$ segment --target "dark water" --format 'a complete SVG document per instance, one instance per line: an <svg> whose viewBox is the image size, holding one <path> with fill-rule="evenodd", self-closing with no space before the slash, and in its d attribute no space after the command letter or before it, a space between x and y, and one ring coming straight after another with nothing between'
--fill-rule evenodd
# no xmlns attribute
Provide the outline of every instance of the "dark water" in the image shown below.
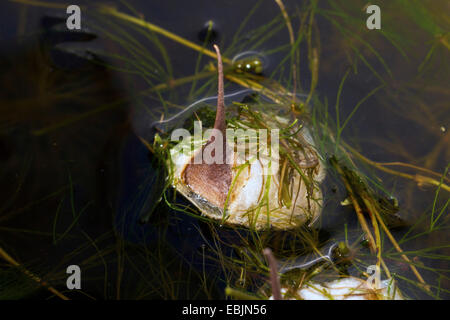
<svg viewBox="0 0 450 320"><path fill-rule="evenodd" d="M1 76L0 143L1 178L0 245L12 256L58 288L64 289L66 267L71 264L81 264L85 278L82 292L99 299L128 298L136 299L224 298L224 286L237 283L237 279L228 279L210 246L215 246L214 227L192 216L175 212L157 196L160 186L159 164L137 137L153 138L152 124L164 109L169 116L202 97L215 94L214 83L199 96L190 95L190 85L143 97L137 93L149 87L147 79L104 67L105 63L118 67L123 66L105 52L133 58L132 54L108 37L109 33L120 34L120 30L98 20L93 8L83 14L83 33L75 35L65 30L54 17L65 17L65 10L3 3L0 15L2 25L0 61ZM440 44L422 71L418 70L430 49L430 42L436 37L402 13L397 25L393 13L385 9L386 24L407 38L398 41L404 46L405 54L380 36L363 34L367 43L361 44L355 38L343 36L338 27L322 17L317 18L315 27L320 30L320 70L315 94L330 106L330 118L336 118L335 106L340 82L351 67L340 98L341 117L350 114L356 104L380 83L379 74L388 87L365 101L344 130L342 138L366 157L374 161L410 163L442 174L450 161L448 132L450 113L448 102L448 48ZM214 21L216 41L226 50L239 26L255 5L255 1L174 1L128 1L145 19L199 45L205 22ZM441 190L435 206L443 209L441 229L400 244L415 262L440 271L420 270L427 282L440 289L439 298L448 298L448 208L443 207L449 194ZM381 185L398 200L400 218L410 227L425 214L425 230L434 204L436 187L377 171ZM347 195L337 178L331 176L324 182L324 192L328 196L319 233L320 248L326 251L330 244L343 240L343 225L353 230L358 226L352 209L339 204ZM161 74L161 83L194 74L198 53L161 36L160 40L170 60L171 74ZM272 49L289 43L288 31L284 28L257 48L269 64L263 74L268 75L277 68L286 55L285 51L266 54ZM275 1L263 1L244 29L248 32L266 24L280 13ZM306 47L301 47L299 90L308 94L311 80ZM153 44L135 29L122 27L159 61L164 60ZM408 267L395 254L389 262L393 272L415 281ZM362 32L366 16L359 1L354 1L354 7L340 3L362 22L354 28ZM224 227L217 232L226 242L240 244L237 233ZM404 283L405 293L412 298L431 298L426 294ZM284 1L291 15L299 4L294 1ZM31 297L48 297L49 293L42 289L31 293ZM226 92L231 93L243 88L228 82ZM359 54L367 55L370 67L363 61L353 62ZM393 235L399 239L410 229L393 230ZM254 290L266 280L261 276L256 276ZM187 201L177 196L173 203L188 206ZM222 255L235 255L234 249L224 247ZM125 4L117 3L118 11L129 12ZM103 106L110 106L92 115L87 112ZM369 167L361 167L362 171L370 176L374 171ZM82 293L71 293L70 298L87 298ZM293 19L293 28L298 32L300 19ZM283 79L289 79L289 67L281 73ZM274 233L272 243L276 249L279 235ZM355 240L361 235L360 231L348 235ZM206 65L211 59L203 57L200 66ZM330 5L323 3L324 10L333 10ZM435 13L433 6L427 6L431 13ZM200 79L197 88L206 82Z"/></svg>

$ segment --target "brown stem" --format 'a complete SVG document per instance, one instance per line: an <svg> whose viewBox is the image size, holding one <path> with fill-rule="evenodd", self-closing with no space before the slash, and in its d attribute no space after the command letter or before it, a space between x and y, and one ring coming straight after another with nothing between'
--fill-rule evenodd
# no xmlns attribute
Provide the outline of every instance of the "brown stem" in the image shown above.
<svg viewBox="0 0 450 320"><path fill-rule="evenodd" d="M225 138L226 128L225 116L224 95L224 82L222 58L220 52L219 47L214 44L214 48L217 54L218 64L218 89L217 106L216 117L215 121L214 128L220 130Z"/></svg>
<svg viewBox="0 0 450 320"><path fill-rule="evenodd" d="M348 145L349 144L344 144L346 148L350 150L354 155L362 160L367 163L373 166L382 171L415 181L419 185L427 184L434 185L440 187L445 190L450 192L450 186L442 182L427 176L424 176L416 173L415 175L405 173L387 168L382 164L371 160L365 157L353 148Z"/></svg>
<svg viewBox="0 0 450 320"><path fill-rule="evenodd" d="M399 252L401 257L409 266L416 277L423 286L424 287L426 291L431 292L430 287L425 281L417 269L411 262L409 258L403 253L403 251L385 224L377 210L373 210L373 207L370 203L370 206L375 216L381 226L391 242L395 249Z"/></svg>
<svg viewBox="0 0 450 320"><path fill-rule="evenodd" d="M277 264L272 252L270 248L265 248L263 252L267 259L269 264L270 270L270 278L272 290L272 295L273 293L274 300L282 300L280 281L279 280L277 268Z"/></svg>
<svg viewBox="0 0 450 320"><path fill-rule="evenodd" d="M196 194L200 195L211 203L220 208L224 208L223 212L224 217L226 213L225 206L232 180L231 165L231 157L232 151L228 145L226 139L226 128L224 98L224 87L222 58L218 46L214 45L217 54L218 62L218 87L217 108L214 129L220 131L220 135L216 133L212 134L208 141L202 148L200 152L193 156L194 163L191 163L186 166L183 173L185 184L189 186ZM207 163L202 156L202 163L195 163L195 157L205 155L206 150L220 162ZM216 154L216 150L221 150L220 154Z"/></svg>

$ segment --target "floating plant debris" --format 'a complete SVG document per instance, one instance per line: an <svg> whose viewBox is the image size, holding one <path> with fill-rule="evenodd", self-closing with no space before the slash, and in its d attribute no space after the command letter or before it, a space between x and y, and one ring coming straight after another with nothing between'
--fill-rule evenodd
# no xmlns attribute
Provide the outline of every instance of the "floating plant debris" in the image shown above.
<svg viewBox="0 0 450 320"><path fill-rule="evenodd" d="M193 152L187 154L180 152L180 145L171 151L171 165L173 165L174 177L173 183L177 190L188 199L206 216L228 223L258 229L272 227L278 229L287 229L314 222L321 212L322 198L320 183L324 177L324 169L314 148L312 140L307 129L296 120L291 123L290 119L257 111L245 104L240 105L241 109L238 117L229 123L231 127L242 126L238 129L251 129L250 125L254 125L254 130L263 130L267 135L264 140L262 132L257 136L250 137L247 141L239 140L236 148L231 147L225 119L222 61L218 47L215 46L218 57L218 97L216 118L214 128L224 139L220 141L215 135L203 140L190 139L181 143L185 146L194 146ZM195 163L199 154L203 155L212 147L212 153L219 149L224 153L218 158L225 163L208 163L202 158L199 163ZM259 155L255 157L251 150ZM244 144L244 150L239 150ZM260 151L267 151L263 155Z"/></svg>
<svg viewBox="0 0 450 320"><path fill-rule="evenodd" d="M368 267L367 271L374 274L365 280L359 278L346 276L330 282L320 282L309 280L303 283L305 273L299 285L301 287L296 289L297 286L286 286L282 287L278 275L278 269L277 262L270 249L266 248L263 252L267 259L270 271L271 295L268 299L281 300L285 299L294 300L402 300L404 299L401 293L397 288L396 283L393 279L389 279L381 281L379 269L374 265ZM342 242L337 245L337 249L343 251L348 250ZM318 266L318 270L323 269Z"/></svg>
<svg viewBox="0 0 450 320"><path fill-rule="evenodd" d="M293 295L289 294L289 290L285 288L280 289L284 300L285 299L290 299L294 300L298 299L303 300L403 300L401 293L397 290L394 280L382 280L378 286L372 286L367 283L367 281L353 277L348 277L325 283L320 283L310 282L300 289Z"/></svg>

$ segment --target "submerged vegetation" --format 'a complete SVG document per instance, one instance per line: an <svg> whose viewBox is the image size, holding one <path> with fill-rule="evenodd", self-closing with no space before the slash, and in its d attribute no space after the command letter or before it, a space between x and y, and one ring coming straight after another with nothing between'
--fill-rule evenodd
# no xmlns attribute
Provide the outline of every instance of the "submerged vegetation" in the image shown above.
<svg viewBox="0 0 450 320"><path fill-rule="evenodd" d="M295 4L279 0L259 0L243 16L238 27L216 33L211 22L200 42L179 36L174 28L153 23L154 17L123 0L117 7L97 4L85 8L89 29L103 45L90 49L83 45L59 44L57 49L88 61L93 65L118 77L127 93L99 105L89 93L103 89L91 86L99 79L79 78L78 86L59 86L61 79L43 67L54 62L48 56L48 46L37 50L42 54L35 62L42 86L29 100L46 101L36 106L24 100L14 101L24 112L8 109L11 95L1 96L0 144L15 135L15 144L30 140L28 152L4 160L2 183L15 182L4 189L0 209L0 277L0 298L49 297L75 299L170 299L229 298L266 299L276 294L264 248L271 248L276 259L281 285L293 297L307 283L328 282L349 276L367 279L369 266L377 265L383 279L392 279L406 299L449 299L450 291L449 193L450 189L449 92L449 21L443 10L433 9L446 5L444 1L381 1L383 13L382 30L369 32L365 27L365 1L310 0ZM314 153L326 168L327 176L321 187L323 195L322 215L313 225L305 225L289 230L264 230L226 225L201 215L193 205L180 198L171 186L173 172L166 162L175 143L169 139L172 128L192 129L193 120L201 119L206 127L214 122L217 73L211 39L219 43L223 55L228 126L236 128L261 127L269 122L267 109L293 117L282 133L281 162L285 176L297 168L291 152L300 146L291 136L304 125L308 127L315 145ZM66 289L66 267L76 263L83 271L83 289L72 292ZM26 0L11 1L18 8L65 8L65 4ZM89 162L100 159L100 170L106 170L112 178L92 180ZM40 160L59 163L47 176L37 174ZM290 192L280 185L279 198L286 206L292 201ZM20 248L39 243L43 258ZM56 155L48 157L38 148L55 143ZM104 155L97 155L95 143L106 144ZM67 100L78 102L82 107L64 107ZM44 224L32 224L37 216ZM11 179L11 171L20 173ZM31 122L38 113L39 121Z"/></svg>

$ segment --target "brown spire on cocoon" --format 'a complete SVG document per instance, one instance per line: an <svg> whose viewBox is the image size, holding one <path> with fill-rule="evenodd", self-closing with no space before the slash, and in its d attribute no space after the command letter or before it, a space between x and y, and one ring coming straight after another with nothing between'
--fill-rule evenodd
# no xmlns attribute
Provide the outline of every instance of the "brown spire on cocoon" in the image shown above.
<svg viewBox="0 0 450 320"><path fill-rule="evenodd" d="M231 167L227 158L231 153L229 147L226 142L226 127L225 116L224 95L223 72L223 68L221 56L218 46L214 45L217 54L218 64L218 92L216 116L214 127L222 133L223 139L216 139L212 136L209 141L204 145L200 151L204 152L205 148L212 149L221 148L218 144L222 144L223 155L221 163L206 164L204 158L206 157L203 155L201 164L194 164L194 157L184 170L183 175L185 182L194 192L207 200L211 203L219 207L223 207L231 184ZM210 155L215 156L213 150Z"/></svg>
<svg viewBox="0 0 450 320"><path fill-rule="evenodd" d="M215 121L214 128L220 130L225 138L226 128L224 99L224 95L223 66L220 51L217 45L214 45L214 49L216 50L218 62L218 91L217 106L216 117Z"/></svg>

